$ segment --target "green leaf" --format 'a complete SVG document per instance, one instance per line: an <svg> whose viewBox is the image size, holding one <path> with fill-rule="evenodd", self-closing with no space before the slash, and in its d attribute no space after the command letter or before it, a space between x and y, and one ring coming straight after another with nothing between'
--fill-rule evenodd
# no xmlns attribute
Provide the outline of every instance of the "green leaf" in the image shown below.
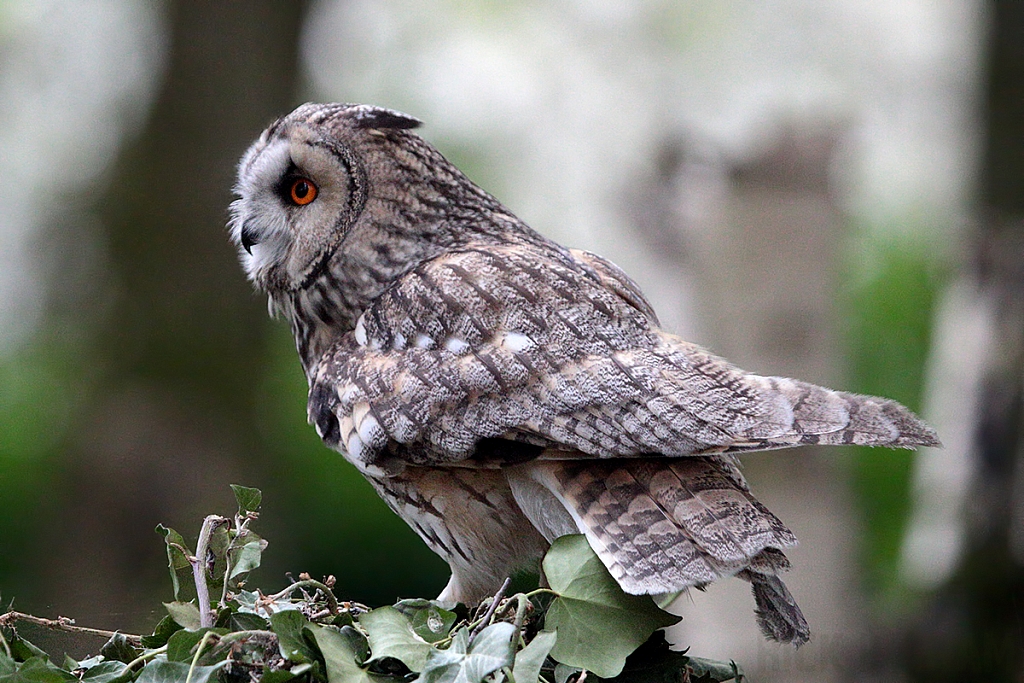
<svg viewBox="0 0 1024 683"><path fill-rule="evenodd" d="M623 671L611 681L615 683L681 683L688 680L686 667L689 659L685 652L672 650L663 631L657 631L646 642L628 657Z"/></svg>
<svg viewBox="0 0 1024 683"><path fill-rule="evenodd" d="M81 679L84 683L110 683L121 680L129 680L131 675L125 662L117 661L104 661L86 670Z"/></svg>
<svg viewBox="0 0 1024 683"><path fill-rule="evenodd" d="M166 658L171 661L192 662L197 646L208 632L212 632L218 636L226 635L229 630L222 628L211 628L207 627L195 631L185 630L178 631L170 637L167 643ZM208 639L203 652L208 653L217 640ZM205 661L206 665L214 662Z"/></svg>
<svg viewBox="0 0 1024 683"><path fill-rule="evenodd" d="M234 596L233 602L237 607L239 613L255 614L268 619L274 613L286 611L298 611L298 606L287 597L281 598L268 603L266 598L258 595L254 592L244 590L240 590Z"/></svg>
<svg viewBox="0 0 1024 683"><path fill-rule="evenodd" d="M3 676L14 673L18 667L17 663L10 657L8 657L4 651L0 650L0 676Z"/></svg>
<svg viewBox="0 0 1024 683"><path fill-rule="evenodd" d="M184 602L195 598L195 589L191 565L187 557L180 548L186 548L183 537L176 531L159 523L154 530L164 538L168 560L168 566L172 584L175 601Z"/></svg>
<svg viewBox="0 0 1024 683"><path fill-rule="evenodd" d="M347 639L350 647L355 655L355 662L361 666L364 666L370 658L370 650L367 638L360 630L351 625L346 625L339 628L341 635Z"/></svg>
<svg viewBox="0 0 1024 683"><path fill-rule="evenodd" d="M625 594L581 534L557 538L544 558L543 568L552 590L559 594L551 603L545 616L544 629L558 632L558 639L550 654L556 661L591 671L601 678L612 678L622 671L627 656L645 642L655 630L678 622L680 618L659 609L650 596L635 596Z"/></svg>
<svg viewBox="0 0 1024 683"><path fill-rule="evenodd" d="M168 613L173 620L184 629L194 631L199 629L201 625L201 621L199 611L196 605L192 603L180 602L172 602L170 603L163 603Z"/></svg>
<svg viewBox="0 0 1024 683"><path fill-rule="evenodd" d="M446 638L457 617L455 613L445 609L435 600L417 599L409 599L400 601L394 605L394 608L403 614L410 620L414 632L428 643L432 643Z"/></svg>
<svg viewBox="0 0 1024 683"><path fill-rule="evenodd" d="M690 682L695 683L720 683L734 680L738 683L741 683L744 677L736 661L724 662L694 657L690 657L687 666L690 670Z"/></svg>
<svg viewBox="0 0 1024 683"><path fill-rule="evenodd" d="M506 622L499 622L490 625L480 632L470 645L467 627L457 631L450 647L446 650L431 648L426 664L417 683L481 683L486 676L499 669L512 663L512 639L516 632L515 626Z"/></svg>
<svg viewBox="0 0 1024 683"><path fill-rule="evenodd" d="M299 663L316 661L316 654L310 646L303 633L305 626L309 623L300 611L294 610L288 610L272 614L270 620L272 629L277 636L281 655L290 661Z"/></svg>
<svg viewBox="0 0 1024 683"><path fill-rule="evenodd" d="M33 658L39 658L45 661L49 661L49 655L44 651L23 638L11 628L5 628L0 631L0 636L6 640L12 656L15 662L26 662Z"/></svg>
<svg viewBox="0 0 1024 683"><path fill-rule="evenodd" d="M322 655L326 666L328 683L383 683L389 679L385 677L373 675L362 668L356 663L357 654L353 648L351 638L347 637L340 631L332 627L309 624L306 628L313 638Z"/></svg>
<svg viewBox="0 0 1024 683"><path fill-rule="evenodd" d="M77 681L77 677L69 672L60 669L43 657L35 656L27 659L13 672L0 676L0 683L67 683Z"/></svg>
<svg viewBox="0 0 1024 683"><path fill-rule="evenodd" d="M581 668L564 664L559 662L555 665L554 674L555 683L567 683L570 677L581 672Z"/></svg>
<svg viewBox="0 0 1024 683"><path fill-rule="evenodd" d="M538 683L541 669L546 659L556 642L557 633L552 631L541 631L534 637L532 641L516 654L512 671L515 683Z"/></svg>
<svg viewBox="0 0 1024 683"><path fill-rule="evenodd" d="M154 630L152 635L142 637L141 643L144 648L154 649L161 647L166 644L169 637L182 628L169 614L160 620Z"/></svg>
<svg viewBox="0 0 1024 683"><path fill-rule="evenodd" d="M340 628L346 626L353 626L355 622L350 612L339 612L339 614L335 615L330 622L331 625L336 626Z"/></svg>
<svg viewBox="0 0 1024 683"><path fill-rule="evenodd" d="M255 630L269 630L270 625L267 620L255 614L236 612L232 612L228 617L226 621L226 627L232 631Z"/></svg>
<svg viewBox="0 0 1024 683"><path fill-rule="evenodd" d="M430 644L414 632L410 620L394 607L382 607L359 616L359 624L366 632L372 656L372 661L377 661L389 657L399 660L413 672L421 672L432 648Z"/></svg>
<svg viewBox="0 0 1024 683"><path fill-rule="evenodd" d="M141 671L135 683L207 683L214 674L225 665L226 661L212 666L201 666L191 667L189 663L168 661L157 659L147 664Z"/></svg>
<svg viewBox="0 0 1024 683"><path fill-rule="evenodd" d="M262 492L258 489L232 484L231 488L234 493L238 507L238 512L239 516L244 517L249 512L258 512L262 501Z"/></svg>
<svg viewBox="0 0 1024 683"><path fill-rule="evenodd" d="M286 683L298 677L292 671L283 669L270 669L265 666L259 678L260 683Z"/></svg>
<svg viewBox="0 0 1024 683"><path fill-rule="evenodd" d="M123 634L119 633L115 633L100 649L100 653L104 658L125 663L130 663L136 659L139 655L140 651L131 645Z"/></svg>
<svg viewBox="0 0 1024 683"><path fill-rule="evenodd" d="M229 579L233 579L242 574L252 571L260 566L262 552L267 546L267 541L251 531L244 530L233 538L227 550L227 558L229 569Z"/></svg>

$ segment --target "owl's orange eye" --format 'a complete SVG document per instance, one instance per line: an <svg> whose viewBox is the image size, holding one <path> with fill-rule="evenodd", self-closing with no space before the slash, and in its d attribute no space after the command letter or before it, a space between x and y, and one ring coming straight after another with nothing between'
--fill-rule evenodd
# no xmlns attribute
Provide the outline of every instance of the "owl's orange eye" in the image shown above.
<svg viewBox="0 0 1024 683"><path fill-rule="evenodd" d="M292 181L289 190L289 198L295 205L302 206L307 205L315 199L318 193L317 187L309 179L299 177Z"/></svg>

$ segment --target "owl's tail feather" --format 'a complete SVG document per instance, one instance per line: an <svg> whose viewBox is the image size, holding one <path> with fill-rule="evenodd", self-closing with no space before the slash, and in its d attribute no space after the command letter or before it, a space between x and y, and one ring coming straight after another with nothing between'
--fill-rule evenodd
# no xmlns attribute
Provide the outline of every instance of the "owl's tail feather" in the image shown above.
<svg viewBox="0 0 1024 683"><path fill-rule="evenodd" d="M761 389L766 396L776 399L783 415L751 428L747 441L740 440L727 448L728 453L768 449L800 445L847 445L884 446L893 448L940 447L940 442L934 429L898 402L886 398L836 391L790 378L747 375L747 381ZM773 430L772 424L787 426L785 430L765 436L758 435L764 429Z"/></svg>
<svg viewBox="0 0 1024 683"><path fill-rule="evenodd" d="M531 463L530 478L556 497L625 592L636 594L655 594L675 592L737 574L752 583L759 622L767 638L800 644L808 639L807 625L791 595L776 575L790 566L781 549L797 542L789 529L750 494L741 475L728 459L717 457L695 457L673 460L649 459L605 461L537 461ZM543 534L543 522L523 508Z"/></svg>
<svg viewBox="0 0 1024 683"><path fill-rule="evenodd" d="M810 635L809 627L799 607L785 585L778 576L758 573L754 571L744 570L737 575L751 584L756 606L755 612L760 629L766 638L784 643L791 643L797 647L808 642Z"/></svg>

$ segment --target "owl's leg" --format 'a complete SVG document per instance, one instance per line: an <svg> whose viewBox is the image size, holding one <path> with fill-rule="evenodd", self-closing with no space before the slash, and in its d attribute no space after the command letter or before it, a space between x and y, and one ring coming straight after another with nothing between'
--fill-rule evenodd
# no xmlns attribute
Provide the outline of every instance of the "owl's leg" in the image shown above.
<svg viewBox="0 0 1024 683"><path fill-rule="evenodd" d="M493 594L507 577L522 569L535 569L548 544L518 509L503 473L496 469L407 467L400 475L370 479L378 492L394 511L439 555L450 565L452 576L438 599L472 605Z"/></svg>
<svg viewBox="0 0 1024 683"><path fill-rule="evenodd" d="M457 572L453 569L452 573L448 582L442 592L437 596L437 600L443 602L457 602L468 603L466 596L469 594L463 585Z"/></svg>

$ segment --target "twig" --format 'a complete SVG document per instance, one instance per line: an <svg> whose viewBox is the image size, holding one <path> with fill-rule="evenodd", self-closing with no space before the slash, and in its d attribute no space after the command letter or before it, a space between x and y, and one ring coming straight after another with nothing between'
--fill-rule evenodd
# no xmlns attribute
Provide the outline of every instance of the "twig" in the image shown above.
<svg viewBox="0 0 1024 683"><path fill-rule="evenodd" d="M521 634L521 630L524 622L526 613L531 605L530 601L524 594L520 594L512 597L518 597L518 603L514 623L517 636Z"/></svg>
<svg viewBox="0 0 1024 683"><path fill-rule="evenodd" d="M192 676L198 663L201 653L208 642L212 639L217 637L213 631L207 631L203 636L196 648L196 651L187 674L185 683L191 683Z"/></svg>
<svg viewBox="0 0 1024 683"><path fill-rule="evenodd" d="M65 617L59 617L55 620L43 618L15 611L11 611L0 616L0 626L7 626L15 622L22 621L53 630L99 636L110 638L120 632L84 627L75 625L72 619ZM137 646L141 645L142 635L121 634L133 645Z"/></svg>
<svg viewBox="0 0 1024 683"><path fill-rule="evenodd" d="M127 664L126 669L131 670L136 665L153 658L160 654L166 653L168 647L166 644L158 648L143 652L141 655Z"/></svg>
<svg viewBox="0 0 1024 683"><path fill-rule="evenodd" d="M218 604L218 608L221 609L225 607L230 579L230 573L234 568L230 560L230 554L231 546L229 545L225 555L225 572L222 585L222 591ZM248 529L249 522L258 518L258 513L248 511L244 517L240 516L236 514L234 518L235 532L234 539L241 537Z"/></svg>
<svg viewBox="0 0 1024 683"><path fill-rule="evenodd" d="M499 603L511 584L511 577L507 577L493 598L483 618L471 632L469 638L469 642L472 642L475 637L488 625Z"/></svg>
<svg viewBox="0 0 1024 683"><path fill-rule="evenodd" d="M200 617L200 627L212 627L214 623L214 617L210 601L206 577L207 571L205 564L213 531L231 520L217 515L210 515L205 518L199 535L195 557L188 558L192 567L194 579L197 591L197 600Z"/></svg>
<svg viewBox="0 0 1024 683"><path fill-rule="evenodd" d="M266 598L268 601L273 602L289 595L294 591L307 587L312 587L321 591L326 598L331 615L336 615L340 613L340 607L336 597L327 585L319 581L312 579L305 579L294 583L283 590Z"/></svg>
<svg viewBox="0 0 1024 683"><path fill-rule="evenodd" d="M2 644L5 653L8 658L12 658L12 653L9 645L7 641L2 632L0 632L0 644Z"/></svg>

